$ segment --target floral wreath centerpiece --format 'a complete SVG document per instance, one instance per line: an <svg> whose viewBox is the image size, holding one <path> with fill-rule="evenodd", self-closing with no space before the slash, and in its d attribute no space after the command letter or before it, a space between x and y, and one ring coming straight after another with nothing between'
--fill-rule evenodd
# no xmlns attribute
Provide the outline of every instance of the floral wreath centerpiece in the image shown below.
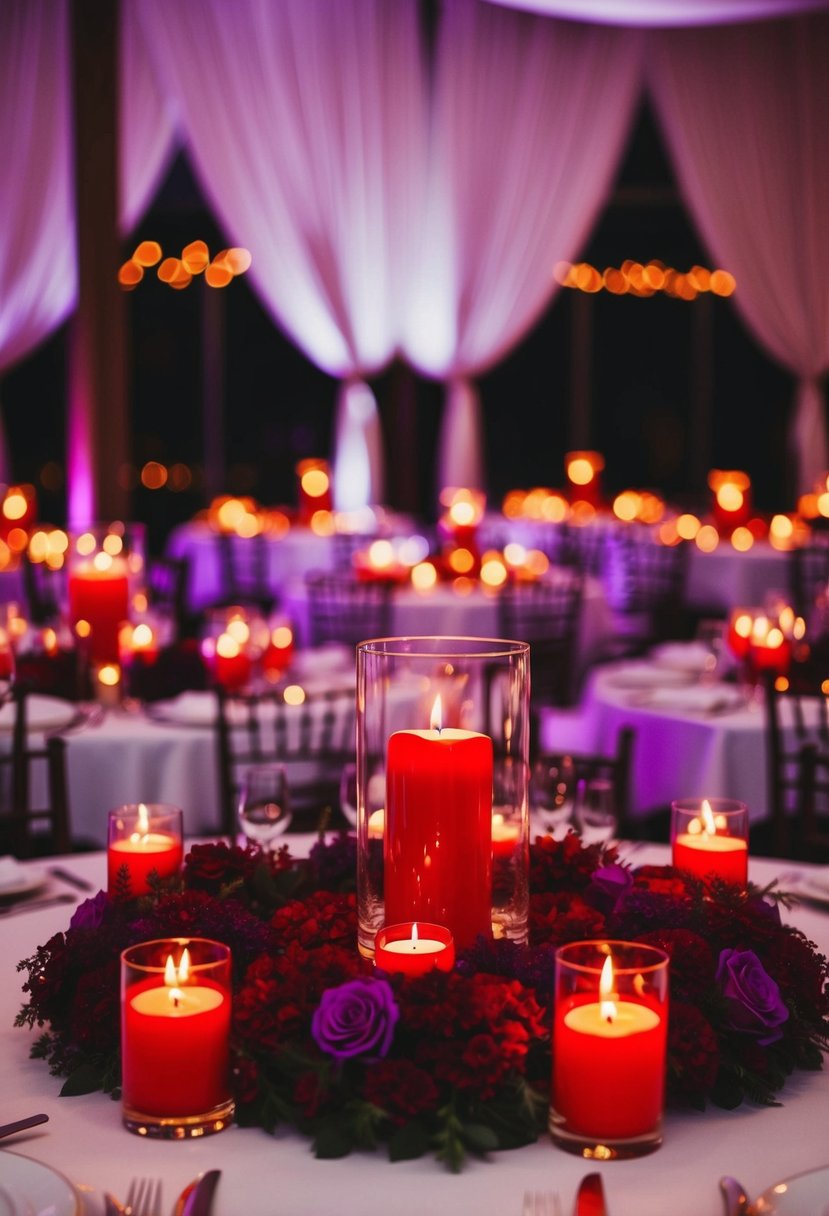
<svg viewBox="0 0 829 1216"><path fill-rule="evenodd" d="M316 844L307 860L219 843L194 846L186 856L181 877L159 882L137 900L101 892L76 908L69 925L20 963L26 999L16 1024L42 1028L31 1049L64 1081L62 1095L102 1089L117 1096L119 1084L119 956L131 944L171 936L203 936L229 945L233 962L232 1072L238 1123L270 1130L286 1123L312 1139L318 1157L340 1157L355 1148L383 1147L393 1161L432 1152L454 1170L467 1156L532 1143L546 1127L551 1069L551 1012L555 949L567 942L614 937L656 945L671 957L667 1090L671 1105L736 1107L745 1100L772 1105L794 1069L820 1069L829 1041L829 966L812 942L779 917L780 894L702 882L669 866L626 867L612 846L586 845L572 832L561 841L541 836L530 848L529 944L483 939L459 952L454 969L413 978L381 973L357 952L356 839L345 834Z"/></svg>

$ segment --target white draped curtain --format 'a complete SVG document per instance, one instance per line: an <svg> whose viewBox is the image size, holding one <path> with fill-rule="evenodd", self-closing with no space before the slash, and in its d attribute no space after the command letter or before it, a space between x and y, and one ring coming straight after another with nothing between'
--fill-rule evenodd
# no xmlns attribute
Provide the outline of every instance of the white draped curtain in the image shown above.
<svg viewBox="0 0 829 1216"><path fill-rule="evenodd" d="M488 0L495 4L583 22L646 27L691 27L750 21L790 15L796 12L816 11L829 7L826 0Z"/></svg>
<svg viewBox="0 0 829 1216"><path fill-rule="evenodd" d="M829 13L717 30L676 31L653 36L649 58L651 87L685 199L714 260L734 272L738 285L733 302L758 342L799 379L790 441L798 467L798 489L808 491L829 466L825 400L821 380L829 369L829 121Z"/></svg>
<svg viewBox="0 0 829 1216"><path fill-rule="evenodd" d="M441 437L440 489L449 484L483 488L480 406L470 378L496 363L525 335L551 301L555 290L554 264L578 255L604 202L626 139L639 90L641 40L637 32L558 22L508 11L473 0L456 0L441 11L433 102L429 193L420 234L420 255L406 295L409 303L403 345L406 356L423 374L447 380L449 386Z"/></svg>
<svg viewBox="0 0 829 1216"><path fill-rule="evenodd" d="M339 398L337 432L375 464L370 480L375 492L381 491L380 445L371 441L375 410L366 409L371 393L363 377L382 368L394 356L400 328L399 316L413 273L412 231L422 207L426 138L426 82L416 0L280 0L279 4L229 3L224 0L134 0L168 87L174 91L196 170L230 239L252 250L251 280L276 321L316 366L344 381ZM276 409L281 390L273 388Z"/></svg>

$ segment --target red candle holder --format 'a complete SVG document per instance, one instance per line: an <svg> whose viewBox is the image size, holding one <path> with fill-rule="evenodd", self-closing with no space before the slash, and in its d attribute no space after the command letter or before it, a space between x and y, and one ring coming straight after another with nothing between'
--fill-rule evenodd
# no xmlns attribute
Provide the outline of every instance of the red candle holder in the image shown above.
<svg viewBox="0 0 829 1216"><path fill-rule="evenodd" d="M330 469L327 461L316 458L309 458L298 462L295 470L298 481L298 522L303 525L310 525L315 514L320 511L330 513L333 508L333 500Z"/></svg>
<svg viewBox="0 0 829 1216"><path fill-rule="evenodd" d="M737 527L746 524L751 517L752 511L751 483L747 473L737 470L727 470L713 469L708 474L708 484L712 494L712 511L717 529L721 536L730 536Z"/></svg>
<svg viewBox="0 0 829 1216"><path fill-rule="evenodd" d="M150 892L150 876L154 874L159 880L178 875L183 857L182 809L162 802L126 804L109 812L107 856L108 890L110 896L133 898Z"/></svg>
<svg viewBox="0 0 829 1216"><path fill-rule="evenodd" d="M445 927L425 922L409 922L385 927L378 932L375 941L375 967L390 973L397 973L412 977L424 975L433 970L451 971L455 961L455 950L452 935Z"/></svg>
<svg viewBox="0 0 829 1216"><path fill-rule="evenodd" d="M746 886L748 874L748 850L749 816L746 804L736 800L722 798L677 800L672 803L671 831L672 861L675 867L707 882L717 879L742 887Z"/></svg>
<svg viewBox="0 0 829 1216"><path fill-rule="evenodd" d="M556 951L555 1005L553 1033L553 1068L549 1131L555 1143L563 1149L585 1157L602 1159L636 1157L651 1152L662 1143L668 1012L668 956L664 951L640 943L616 941L585 941L562 946Z"/></svg>
<svg viewBox="0 0 829 1216"><path fill-rule="evenodd" d="M227 945L202 938L172 938L141 943L124 950L121 956L122 1117L125 1127L141 1136L168 1139L183 1139L217 1132L231 1124L235 1106L229 1090L229 1041L231 1022L231 954Z"/></svg>
<svg viewBox="0 0 829 1216"><path fill-rule="evenodd" d="M123 623L129 619L131 593L144 579L145 530L143 525L116 522L108 525L97 525L70 535L67 564L68 612L70 622L93 663L117 663L119 659L119 632Z"/></svg>
<svg viewBox="0 0 829 1216"><path fill-rule="evenodd" d="M605 466L604 457L597 451L585 450L569 451L565 456L565 467L570 503L586 503L597 510L602 504L601 474Z"/></svg>
<svg viewBox="0 0 829 1216"><path fill-rule="evenodd" d="M478 936L503 936L522 943L527 941L529 846L528 842L529 648L526 643L484 639L428 637L370 640L357 647L357 763L358 945L364 957L374 958L376 935L384 925L423 922L445 926L459 949L473 945ZM493 856L493 809L514 834L508 854ZM513 766L513 778L494 808L494 755ZM380 772L385 774L382 835L377 832L377 799L370 790Z"/></svg>

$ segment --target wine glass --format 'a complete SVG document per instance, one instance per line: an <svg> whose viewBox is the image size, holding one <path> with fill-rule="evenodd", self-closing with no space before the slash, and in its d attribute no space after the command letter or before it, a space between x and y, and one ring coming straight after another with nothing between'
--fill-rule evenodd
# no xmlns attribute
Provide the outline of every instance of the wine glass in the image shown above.
<svg viewBox="0 0 829 1216"><path fill-rule="evenodd" d="M607 842L615 838L618 825L614 785L610 779L600 777L580 778L577 787L574 811L575 822L585 845Z"/></svg>
<svg viewBox="0 0 829 1216"><path fill-rule="evenodd" d="M529 793L532 834L548 834L560 838L565 835L572 817L575 782L575 772L572 758L568 755L538 759L531 770Z"/></svg>
<svg viewBox="0 0 829 1216"><path fill-rule="evenodd" d="M264 764L250 767L244 776L238 799L238 817L241 830L248 841L257 844L268 850L276 838L286 831L292 820L287 772L283 764Z"/></svg>

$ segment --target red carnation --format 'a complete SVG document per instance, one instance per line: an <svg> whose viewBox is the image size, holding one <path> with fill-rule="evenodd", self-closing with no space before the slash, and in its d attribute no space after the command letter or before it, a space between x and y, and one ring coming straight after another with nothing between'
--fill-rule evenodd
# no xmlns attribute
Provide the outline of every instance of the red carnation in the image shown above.
<svg viewBox="0 0 829 1216"><path fill-rule="evenodd" d="M667 1051L668 1055L668 1087L673 1096L681 1099L694 1100L704 1099L713 1087L718 1072L720 1060L717 1036L709 1023L697 1007L680 1001L673 1001L670 1008Z"/></svg>
<svg viewBox="0 0 829 1216"><path fill-rule="evenodd" d="M366 1073L363 1095L367 1101L385 1111L394 1123L403 1124L410 1118L433 1108L438 1101L439 1091L430 1074L407 1059L385 1059L372 1064Z"/></svg>

